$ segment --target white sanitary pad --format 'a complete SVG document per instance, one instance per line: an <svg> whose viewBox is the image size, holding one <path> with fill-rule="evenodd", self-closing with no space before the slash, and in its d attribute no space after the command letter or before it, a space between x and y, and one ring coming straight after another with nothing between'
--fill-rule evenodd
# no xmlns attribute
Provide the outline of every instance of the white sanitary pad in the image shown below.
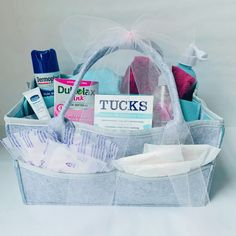
<svg viewBox="0 0 236 236"><path fill-rule="evenodd" d="M155 145L145 144L144 149L144 153L137 155L125 157L118 160L114 160L113 163L114 167L121 171L140 176L147 177L151 177L168 176L186 173L201 166L205 165L209 163L214 160L220 151L220 149L212 146L206 145Z"/></svg>

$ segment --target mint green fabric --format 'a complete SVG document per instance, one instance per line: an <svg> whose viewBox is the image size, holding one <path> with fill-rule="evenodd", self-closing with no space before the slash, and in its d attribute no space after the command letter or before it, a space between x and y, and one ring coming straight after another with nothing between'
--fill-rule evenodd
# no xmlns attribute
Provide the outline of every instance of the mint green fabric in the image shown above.
<svg viewBox="0 0 236 236"><path fill-rule="evenodd" d="M120 85L121 77L116 74L111 70L108 68L99 68L101 69L91 70L90 70L84 75L83 80L94 81L99 83L99 94L109 95L111 94L115 95L120 94Z"/></svg>

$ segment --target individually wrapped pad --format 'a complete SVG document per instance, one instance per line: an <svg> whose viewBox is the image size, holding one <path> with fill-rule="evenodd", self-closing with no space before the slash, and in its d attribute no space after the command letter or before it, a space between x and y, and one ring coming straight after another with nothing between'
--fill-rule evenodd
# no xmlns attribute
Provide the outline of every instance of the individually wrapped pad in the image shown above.
<svg viewBox="0 0 236 236"><path fill-rule="evenodd" d="M35 128L30 130L22 130L21 132L15 133L2 141L7 150L10 152L15 159L23 161L34 166L50 169L58 172L73 173L89 173L106 172L112 170L113 168L110 163L110 161L117 158L118 151L116 145L100 139L92 139L88 140L89 136L83 136L83 133L79 138L77 135L77 142L68 144L61 143L54 137L49 135L49 133L45 131L39 131Z"/></svg>
<svg viewBox="0 0 236 236"><path fill-rule="evenodd" d="M54 138L51 136L49 137L45 132L31 129L33 130L23 130L19 132L15 133L7 138L3 139L3 141L8 151L13 154L14 158L22 160L27 163L31 164L32 165L41 167L43 165L45 157L45 150L47 146L47 143L49 138Z"/></svg>
<svg viewBox="0 0 236 236"><path fill-rule="evenodd" d="M48 144L46 152L44 167L55 171L69 173L90 173L103 172L108 171L107 164L106 162L92 157L82 153L78 152L78 146L76 145L71 145L68 147L67 145L55 142L50 141Z"/></svg>

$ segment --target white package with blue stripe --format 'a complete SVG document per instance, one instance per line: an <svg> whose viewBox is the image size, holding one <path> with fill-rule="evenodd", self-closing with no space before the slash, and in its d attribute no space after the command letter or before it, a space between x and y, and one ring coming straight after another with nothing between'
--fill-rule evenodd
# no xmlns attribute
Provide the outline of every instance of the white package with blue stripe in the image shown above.
<svg viewBox="0 0 236 236"><path fill-rule="evenodd" d="M153 113L153 96L138 96L116 95L95 95L95 103L94 108L95 106L94 119L94 125L98 125L98 126L106 128L119 129L132 130L149 129L152 127Z"/></svg>

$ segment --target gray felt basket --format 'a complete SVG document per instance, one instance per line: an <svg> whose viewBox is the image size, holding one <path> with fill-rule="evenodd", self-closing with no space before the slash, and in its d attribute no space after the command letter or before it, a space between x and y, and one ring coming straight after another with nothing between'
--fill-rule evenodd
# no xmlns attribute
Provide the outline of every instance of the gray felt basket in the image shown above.
<svg viewBox="0 0 236 236"><path fill-rule="evenodd" d="M18 160L14 160L14 164L23 201L27 204L51 204L74 205L119 205L156 206L202 206L206 204L211 186L215 163L211 163L200 168L200 170L193 170L186 174L173 176L172 178L166 177L148 178L135 176L130 174L114 171L106 173L90 174L72 174L58 173L45 169L38 168L22 162ZM216 147L220 147L224 132L224 128L223 119L211 112L199 98L195 97L195 101L201 103L200 119L187 123L192 137L195 144L208 144ZM142 153L143 149L145 143L154 144L160 144L162 135L164 131L164 127L157 127L147 130L143 130L131 132L117 131L113 138L119 138L120 150L126 145L127 149L124 156L132 155ZM42 130L46 130L49 125L47 121L42 121L34 119L28 119L24 117L23 106L23 99L5 116L6 132L8 136L23 129L27 129L36 128ZM167 79L167 85L170 93L174 118L177 124L182 124L184 121L179 102L177 91L172 74L160 55L154 50L151 49L149 54L162 70ZM139 43L126 43L123 45L117 45L110 47L105 47L94 53L82 67L74 85L76 89L80 81L88 69L98 60L108 53L115 51L119 48L129 49L133 49L143 52ZM104 130L100 130L93 126L79 124L78 132L84 131L111 137L114 131ZM77 89L71 91L69 100L64 106L58 118L58 121L63 120L65 113ZM148 44L144 49L149 50ZM201 187L204 181L205 188ZM188 185L186 188L186 177ZM179 186L177 190L175 186Z"/></svg>
<svg viewBox="0 0 236 236"><path fill-rule="evenodd" d="M70 174L58 173L48 170L35 167L14 159L14 165L23 202L26 204L49 204L72 205L125 205L148 206L203 206L208 202L214 170L215 162L213 162L200 168L206 185L207 192L201 187L202 181L197 170L194 170L188 173L188 179L190 191L183 188L183 195L180 199L176 197L172 182L168 177L150 178L146 178L120 172L113 171L108 173L92 174ZM207 108L205 104L200 99L195 98L196 101L201 103L201 119L197 121L188 122L194 142L198 144L209 144L220 148L224 132L223 120ZM37 123L33 120L25 119L27 124L31 123L31 125L23 125L19 123L19 117L22 110L23 103L21 102L9 112L5 118L6 122L6 133L9 135L22 129L29 128L47 128L46 123ZM154 137L158 138L162 132L159 128L154 128L149 135L136 135L135 140L129 139L131 148L127 150L127 154L135 154L141 152L143 147L144 143L152 143ZM185 185L186 180L181 174L174 177L183 184L179 184L180 188ZM127 136L122 138L126 140ZM205 135L201 135L204 131Z"/></svg>
<svg viewBox="0 0 236 236"><path fill-rule="evenodd" d="M182 192L181 200L177 197L173 187L172 182L168 177L148 178L136 176L117 171L95 174L70 174L58 173L31 166L16 160L14 163L23 202L26 204L48 204L71 205L114 205L157 206L204 206L208 201L208 196L212 181L214 166L214 162L200 168L202 173L207 187L207 193L204 191L200 191L202 188L199 179L199 175L198 171L193 171L188 174L189 188L187 193L185 188L178 190ZM178 175L173 177L184 182L186 177L185 175Z"/></svg>

